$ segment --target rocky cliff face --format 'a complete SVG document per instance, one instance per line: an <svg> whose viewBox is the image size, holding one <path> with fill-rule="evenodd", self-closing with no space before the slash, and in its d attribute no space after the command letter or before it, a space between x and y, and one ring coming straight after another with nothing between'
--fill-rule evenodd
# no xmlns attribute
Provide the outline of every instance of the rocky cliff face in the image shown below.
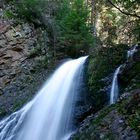
<svg viewBox="0 0 140 140"><path fill-rule="evenodd" d="M19 108L32 97L46 78L46 75L48 75L48 66L50 62L49 58L51 54L49 50L48 43L49 45L49 39L47 35L47 32L40 28L35 29L33 24L30 24L27 22L20 21L12 19L8 19L1 16L0 25L0 107L1 105L0 111L0 115L3 116L8 113L10 113L18 109ZM51 67L54 65L50 66Z"/></svg>
<svg viewBox="0 0 140 140"><path fill-rule="evenodd" d="M20 74L23 69L23 64L27 62L24 61L27 61L27 56L29 55L30 51L34 46L36 41L35 34L32 27L27 24L23 24L21 25L19 24L14 26L12 22L11 24L10 21L2 20L1 19L0 24L1 37L0 40L0 53L1 51L0 58L1 72L0 85L2 86L1 88L5 86L13 80L14 80L17 75ZM29 67L28 65L29 68L31 64L28 63Z"/></svg>

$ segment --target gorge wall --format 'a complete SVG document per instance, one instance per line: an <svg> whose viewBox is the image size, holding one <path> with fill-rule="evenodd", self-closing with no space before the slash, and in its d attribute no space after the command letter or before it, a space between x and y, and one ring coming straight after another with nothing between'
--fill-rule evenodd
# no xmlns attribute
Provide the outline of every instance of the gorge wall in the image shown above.
<svg viewBox="0 0 140 140"><path fill-rule="evenodd" d="M87 51L86 53L78 48L78 56L82 55L89 54L89 58L87 63L86 82L82 91L82 96L88 98L85 102L80 102L75 112L76 116L77 124L81 123L81 125L72 139L88 140L99 139L105 140L106 139L115 139L126 140L124 139L133 140L139 140L138 136L140 132L140 123L139 119L140 114L139 110L140 96L140 60L140 50L136 53L131 61L127 61L126 54L130 47L125 44L112 45L107 48L97 44L96 48L91 48L91 51ZM0 107L0 116L1 118L19 109L32 98L50 74L63 58L68 58L69 49L65 48L65 45L71 45L71 42L64 42L64 46L60 46L60 42L55 50L57 50L54 55L54 38L50 35L50 31L46 30L42 25L36 25L33 23L26 20L13 18L11 14L7 12L7 8L10 12L14 6L5 4L2 0L0 14L1 18L0 23ZM116 104L108 107L109 96L113 74L115 70L120 64L125 64L119 75L120 97ZM75 57L71 51L70 54Z"/></svg>
<svg viewBox="0 0 140 140"><path fill-rule="evenodd" d="M0 96L0 107L1 105L0 114L2 116L4 116L20 108L25 103L31 99L31 98L37 91L42 84L45 79L46 81L46 75L48 75L49 71L55 64L49 65L50 61L54 62L53 59L49 60L52 54L52 52L49 47L50 41L46 31L42 28L36 28L35 29L34 24L27 22L26 21L17 19L9 18L4 14L6 10L11 8L12 7L7 5L3 4L5 5L1 5L1 11L0 16L1 14L0 27Z"/></svg>

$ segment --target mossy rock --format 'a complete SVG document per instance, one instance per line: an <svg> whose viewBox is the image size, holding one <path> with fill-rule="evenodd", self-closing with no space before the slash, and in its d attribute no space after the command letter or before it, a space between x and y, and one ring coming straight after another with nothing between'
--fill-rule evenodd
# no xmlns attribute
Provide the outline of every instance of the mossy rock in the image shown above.
<svg viewBox="0 0 140 140"><path fill-rule="evenodd" d="M106 47L102 47L98 48L91 54L89 58L88 75L88 83L90 91L91 97L92 98L93 98L94 103L95 107L97 110L103 107L103 106L107 100L107 96L105 92L99 92L100 90L105 88L106 85L107 87L106 83L102 82L101 78L102 79L106 77L111 73L114 73L115 70L118 66L126 61L126 57L127 51L129 47L130 46L128 46L124 44L119 44L108 48Z"/></svg>
<svg viewBox="0 0 140 140"><path fill-rule="evenodd" d="M130 139L139 140L140 136L140 113L139 109L140 101L140 89L129 92L124 98L123 98L117 102L117 103L110 106L105 107L97 113L96 114L92 116L92 120L90 120L90 122L81 126L81 127L77 132L72 138L72 140L116 140L120 139L121 140L126 139Z"/></svg>

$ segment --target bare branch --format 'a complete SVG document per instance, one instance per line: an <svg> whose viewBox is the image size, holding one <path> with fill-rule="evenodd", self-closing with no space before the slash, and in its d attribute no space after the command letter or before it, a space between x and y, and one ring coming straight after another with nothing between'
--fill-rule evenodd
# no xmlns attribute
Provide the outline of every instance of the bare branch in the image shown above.
<svg viewBox="0 0 140 140"><path fill-rule="evenodd" d="M140 18L140 16L136 14L129 13L122 10L114 4L113 3L111 0L107 0L111 5L121 12L121 13L126 15L135 17Z"/></svg>

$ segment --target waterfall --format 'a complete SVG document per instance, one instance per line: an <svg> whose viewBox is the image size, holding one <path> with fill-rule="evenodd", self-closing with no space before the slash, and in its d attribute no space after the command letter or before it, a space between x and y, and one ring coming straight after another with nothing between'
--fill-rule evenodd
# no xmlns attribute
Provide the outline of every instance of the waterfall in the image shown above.
<svg viewBox="0 0 140 140"><path fill-rule="evenodd" d="M116 70L113 76L112 86L111 87L110 100L110 104L114 104L116 101L118 97L119 88L118 85L118 75L120 71L120 69L122 65L120 65Z"/></svg>
<svg viewBox="0 0 140 140"><path fill-rule="evenodd" d="M130 58L131 61L133 58L133 56L135 52L136 54L138 45L137 44L135 45L130 49L127 51L127 62Z"/></svg>
<svg viewBox="0 0 140 140"><path fill-rule="evenodd" d="M68 140L70 136L73 131L72 119L76 97L78 96L78 88L82 75L84 63L86 60L87 56L74 60L70 60L57 69L56 71L44 85L38 93L31 101L18 111L14 113L0 122L0 140Z"/></svg>
<svg viewBox="0 0 140 140"><path fill-rule="evenodd" d="M119 88L118 85L118 75L122 66L121 64L116 70L114 74L111 88L110 99L110 104L114 104L116 101L118 97ZM130 48L127 52L127 61L128 63L130 59L131 62L133 58L133 56L137 51L138 44L137 44L133 46L132 45L131 50Z"/></svg>

